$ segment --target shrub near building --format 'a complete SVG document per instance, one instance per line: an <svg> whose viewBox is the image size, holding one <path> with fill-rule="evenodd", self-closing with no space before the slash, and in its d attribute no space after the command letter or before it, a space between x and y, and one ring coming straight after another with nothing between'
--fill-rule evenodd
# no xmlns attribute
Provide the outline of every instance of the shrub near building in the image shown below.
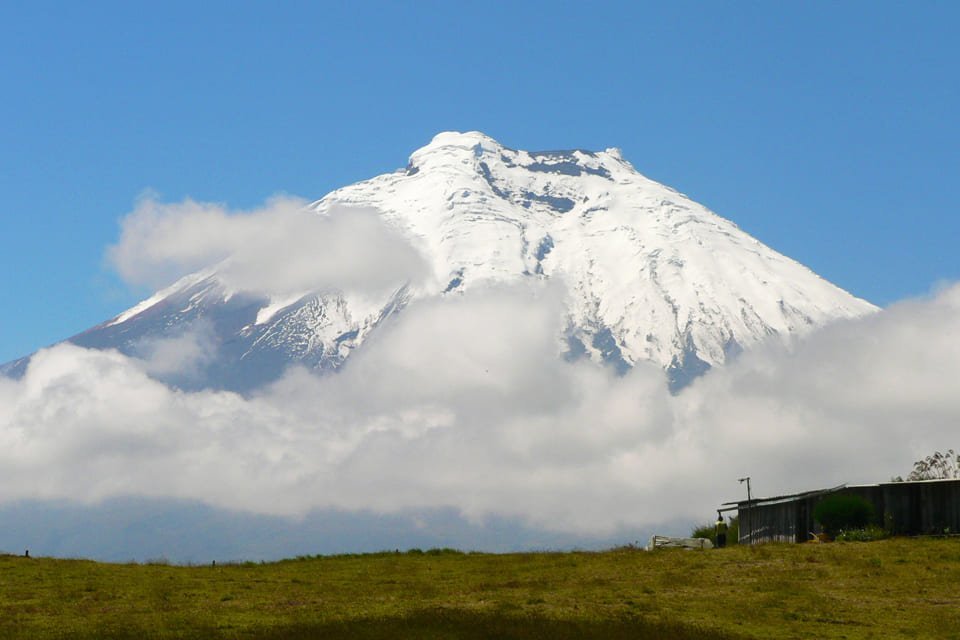
<svg viewBox="0 0 960 640"><path fill-rule="evenodd" d="M874 518L874 507L870 502L858 496L838 494L833 494L820 501L814 508L813 514L814 518L821 526L823 530L830 538L834 539L844 531L859 530L863 529L872 523Z"/></svg>
<svg viewBox="0 0 960 640"><path fill-rule="evenodd" d="M709 523L697 526L691 531L691 537L698 538L708 538L715 547L716 545L716 534L715 523ZM726 543L728 546L738 544L739 536L739 521L738 517L729 519Z"/></svg>

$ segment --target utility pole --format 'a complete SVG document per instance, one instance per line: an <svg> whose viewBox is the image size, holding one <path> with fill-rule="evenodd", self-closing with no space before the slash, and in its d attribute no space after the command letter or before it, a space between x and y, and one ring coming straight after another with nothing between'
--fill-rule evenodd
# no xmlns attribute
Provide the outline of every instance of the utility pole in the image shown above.
<svg viewBox="0 0 960 640"><path fill-rule="evenodd" d="M752 535L753 531L752 526L752 499L751 495L750 476L741 478L737 481L742 484L746 481L748 502L747 503L747 527L749 544L752 545L753 539Z"/></svg>

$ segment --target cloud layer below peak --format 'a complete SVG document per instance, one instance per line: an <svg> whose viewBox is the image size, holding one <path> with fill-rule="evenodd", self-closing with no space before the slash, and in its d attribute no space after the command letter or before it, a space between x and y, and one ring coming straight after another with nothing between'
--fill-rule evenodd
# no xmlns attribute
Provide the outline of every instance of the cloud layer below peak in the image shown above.
<svg viewBox="0 0 960 640"><path fill-rule="evenodd" d="M705 521L720 502L739 497L738 477L751 474L758 494L798 491L846 482L875 482L908 472L912 461L937 449L955 448L960 404L960 286L947 287L928 299L907 301L872 316L826 327L788 349L771 347L747 352L728 367L711 371L680 394L670 395L661 370L640 365L622 377L588 361L566 362L557 356L563 293L557 287L535 284L475 289L461 296L426 299L412 305L361 347L339 373L321 376L294 367L278 382L248 397L220 391L183 392L167 387L152 376L170 366L168 349L146 350L140 359L63 344L37 353L22 380L0 379L0 503L21 499L64 499L87 502L125 495L191 499L229 509L296 516L324 507L390 514L412 509L453 508L476 523L493 516L517 518L532 527L596 536L671 520ZM195 354L203 333L177 344L178 350Z"/></svg>

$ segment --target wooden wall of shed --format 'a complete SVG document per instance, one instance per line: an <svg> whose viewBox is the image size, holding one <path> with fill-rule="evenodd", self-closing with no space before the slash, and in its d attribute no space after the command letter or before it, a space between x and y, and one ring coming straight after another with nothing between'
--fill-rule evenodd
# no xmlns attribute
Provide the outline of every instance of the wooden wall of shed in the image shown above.
<svg viewBox="0 0 960 640"><path fill-rule="evenodd" d="M924 535L960 532L960 481L946 481L942 482L914 482L892 483L868 487L852 487L844 489L840 492L862 497L874 505L876 517L874 523L889 530L895 535Z"/></svg>
<svg viewBox="0 0 960 640"><path fill-rule="evenodd" d="M794 502L784 502L779 504L755 506L750 509L739 510L739 542L743 544L770 542L796 542L798 535L798 504Z"/></svg>
<svg viewBox="0 0 960 640"><path fill-rule="evenodd" d="M740 543L750 543L752 519L752 539L754 543L771 542L805 542L813 534L821 533L822 529L812 518L817 502L834 493L860 496L874 505L875 515L873 524L886 528L896 535L937 535L947 533L960 533L960 480L955 481L886 483L881 485L842 488L838 491L811 497L803 497L767 505L754 505L751 509L741 508L738 512L740 520Z"/></svg>
<svg viewBox="0 0 960 640"><path fill-rule="evenodd" d="M960 532L960 481L948 482L908 483L893 483L881 485L884 509L884 523L894 534L909 535L955 533Z"/></svg>

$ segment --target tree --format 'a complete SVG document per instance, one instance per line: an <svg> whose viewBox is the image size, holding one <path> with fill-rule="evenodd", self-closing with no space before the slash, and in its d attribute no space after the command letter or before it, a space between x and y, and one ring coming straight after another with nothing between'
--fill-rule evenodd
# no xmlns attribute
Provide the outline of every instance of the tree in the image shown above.
<svg viewBox="0 0 960 640"><path fill-rule="evenodd" d="M932 480L937 479L960 479L960 457L952 448L943 453L937 451L923 459L915 461L913 470L905 480L909 481ZM893 480L899 482L904 480L898 476Z"/></svg>

